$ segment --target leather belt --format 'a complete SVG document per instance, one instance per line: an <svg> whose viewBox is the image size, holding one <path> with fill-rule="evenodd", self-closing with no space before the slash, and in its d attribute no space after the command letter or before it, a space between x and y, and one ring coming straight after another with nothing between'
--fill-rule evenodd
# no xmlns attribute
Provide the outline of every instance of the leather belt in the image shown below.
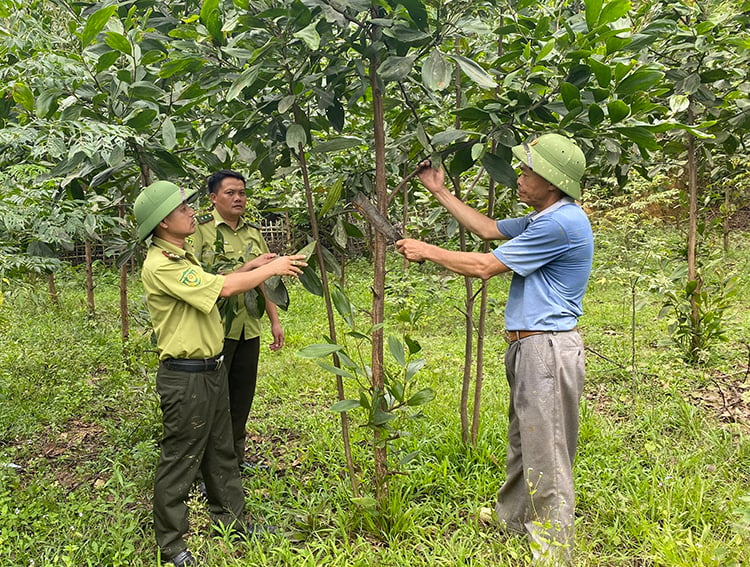
<svg viewBox="0 0 750 567"><path fill-rule="evenodd" d="M204 359L176 359L172 358L164 359L161 363L168 369L174 371L190 372L213 371L220 369L223 363L224 354L215 357Z"/></svg>
<svg viewBox="0 0 750 567"><path fill-rule="evenodd" d="M504 337L507 343L512 343L516 341L530 336L548 333L566 332L573 331L578 331L578 327L574 327L574 328L568 331L539 331L517 330L512 331L506 330L504 334Z"/></svg>

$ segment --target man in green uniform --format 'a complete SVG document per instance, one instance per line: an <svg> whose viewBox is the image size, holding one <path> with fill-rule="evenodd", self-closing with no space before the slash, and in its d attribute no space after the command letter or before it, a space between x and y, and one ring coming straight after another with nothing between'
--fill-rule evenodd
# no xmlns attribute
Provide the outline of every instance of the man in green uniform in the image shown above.
<svg viewBox="0 0 750 567"><path fill-rule="evenodd" d="M265 256L273 258L258 226L243 218L247 206L246 181L242 174L229 170L220 170L208 177L207 186L210 198L214 208L212 212L198 217L198 225L192 239L195 257L205 265L213 263L216 253L215 244L218 232L223 243L223 255L229 259L246 261ZM244 301L238 301L238 312L225 336L223 352L225 364L228 370L228 382L234 449L241 471L253 468L245 459L246 423L251 409L256 387L260 345L261 323L259 319L250 315L245 307ZM272 301L266 300L265 310L271 323L273 342L269 345L271 350L276 351L283 348L285 337L276 306Z"/></svg>
<svg viewBox="0 0 750 567"><path fill-rule="evenodd" d="M244 521L244 495L232 445L226 374L222 364L223 330L216 300L253 289L272 275L298 276L305 263L302 255L257 259L224 276L206 273L194 257L185 251L185 238L195 231L194 211L185 201L196 193L166 181L157 181L144 189L134 202L134 210L140 241L153 236L142 270L142 280L148 308L156 336L159 361L156 382L162 412L163 434L160 457L155 476L154 493L154 525L161 556L177 566L194 565L195 561L183 538L187 530L188 509L186 503L190 489L199 469L205 481L209 508L214 524L229 527L241 534L251 531Z"/></svg>

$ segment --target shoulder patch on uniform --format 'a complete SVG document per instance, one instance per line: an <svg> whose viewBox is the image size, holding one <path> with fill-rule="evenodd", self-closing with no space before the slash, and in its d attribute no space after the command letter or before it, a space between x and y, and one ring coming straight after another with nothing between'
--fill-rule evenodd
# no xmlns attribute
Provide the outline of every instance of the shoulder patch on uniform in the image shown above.
<svg viewBox="0 0 750 567"><path fill-rule="evenodd" d="M169 259L175 261L181 260L183 258L178 254L176 254L168 250L162 249L162 254Z"/></svg>
<svg viewBox="0 0 750 567"><path fill-rule="evenodd" d="M213 220L214 218L212 214L210 213L205 213L197 216L196 217L196 222L199 224L204 224Z"/></svg>
<svg viewBox="0 0 750 567"><path fill-rule="evenodd" d="M200 275L192 268L188 268L182 273L180 281L184 285L190 287L196 287L200 285L201 281Z"/></svg>

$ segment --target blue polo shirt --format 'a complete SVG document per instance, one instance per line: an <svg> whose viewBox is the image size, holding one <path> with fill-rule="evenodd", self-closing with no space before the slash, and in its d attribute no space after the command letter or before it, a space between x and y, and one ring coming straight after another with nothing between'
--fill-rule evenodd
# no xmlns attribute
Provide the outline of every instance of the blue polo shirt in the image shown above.
<svg viewBox="0 0 750 567"><path fill-rule="evenodd" d="M505 322L507 330L556 331L566 331L575 328L579 316L583 313L582 302L591 271L593 256L593 234L589 221L582 209L570 198L564 198L547 209L524 217L496 221L499 231L511 239L494 250L494 255L514 272L505 313Z"/></svg>

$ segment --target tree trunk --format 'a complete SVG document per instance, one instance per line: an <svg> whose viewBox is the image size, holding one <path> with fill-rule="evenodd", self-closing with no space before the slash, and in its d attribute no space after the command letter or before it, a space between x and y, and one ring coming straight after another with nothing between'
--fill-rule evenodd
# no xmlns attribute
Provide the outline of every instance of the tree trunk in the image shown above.
<svg viewBox="0 0 750 567"><path fill-rule="evenodd" d="M697 164L695 142L694 135L687 133L687 162L689 206L688 247L687 252L688 274L688 281L697 281L698 285L690 296L691 314L691 353L696 353L700 345L699 312L697 303L695 298L700 291L701 286L697 271L696 255L697 241L697 217L698 185ZM693 124L693 116L692 109L688 109L688 123Z"/></svg>
<svg viewBox="0 0 750 567"><path fill-rule="evenodd" d="M386 246L384 237L379 231L375 231L374 240L374 267L372 315L372 324L377 327L372 336L372 386L374 394L373 401L384 394L384 334L381 324L384 320L384 303ZM387 215L387 206L388 200L386 184L384 112L382 91L377 73L379 62L378 56L373 56L370 62L370 81L372 93L375 158L375 190L377 206L382 215ZM376 496L381 510L385 508L388 498L388 481L387 448L384 434L376 430L374 434L374 448Z"/></svg>
<svg viewBox="0 0 750 567"><path fill-rule="evenodd" d="M129 261L124 263L120 268L120 280L119 284L120 306L121 332L121 337L124 344L129 338L129 308L128 310L127 269ZM121 202L118 207L118 213L121 220L125 215L125 205Z"/></svg>
<svg viewBox="0 0 750 567"><path fill-rule="evenodd" d="M87 237L84 241L85 257L86 283L87 300L90 317L95 317L95 302L94 289L93 272L92 245L90 240Z"/></svg>
<svg viewBox="0 0 750 567"><path fill-rule="evenodd" d="M320 274L326 308L329 335L333 343L337 344L337 337L335 324L334 309L331 298L328 278L322 248L319 227L316 216L312 190L309 180L309 174L303 149L300 147L298 151L298 159L303 177L307 207L311 225L311 231L316 244L316 256L320 269ZM348 424L348 416L346 412L341 412L340 417L342 437L346 461L352 487L354 497L359 497L359 484L353 462ZM337 399L340 401L345 399L345 394L343 380L341 376L336 375L336 381ZM340 360L335 353L332 359L335 367L340 368Z"/></svg>
<svg viewBox="0 0 750 567"><path fill-rule="evenodd" d="M729 244L730 222L731 214L732 210L731 205L731 185L725 183L724 194L724 210L722 226L723 238L723 249L725 253L729 252Z"/></svg>
<svg viewBox="0 0 750 567"><path fill-rule="evenodd" d="M59 295L56 289L56 286L54 272L48 272L48 287L50 298L52 302L55 307L60 307Z"/></svg>

